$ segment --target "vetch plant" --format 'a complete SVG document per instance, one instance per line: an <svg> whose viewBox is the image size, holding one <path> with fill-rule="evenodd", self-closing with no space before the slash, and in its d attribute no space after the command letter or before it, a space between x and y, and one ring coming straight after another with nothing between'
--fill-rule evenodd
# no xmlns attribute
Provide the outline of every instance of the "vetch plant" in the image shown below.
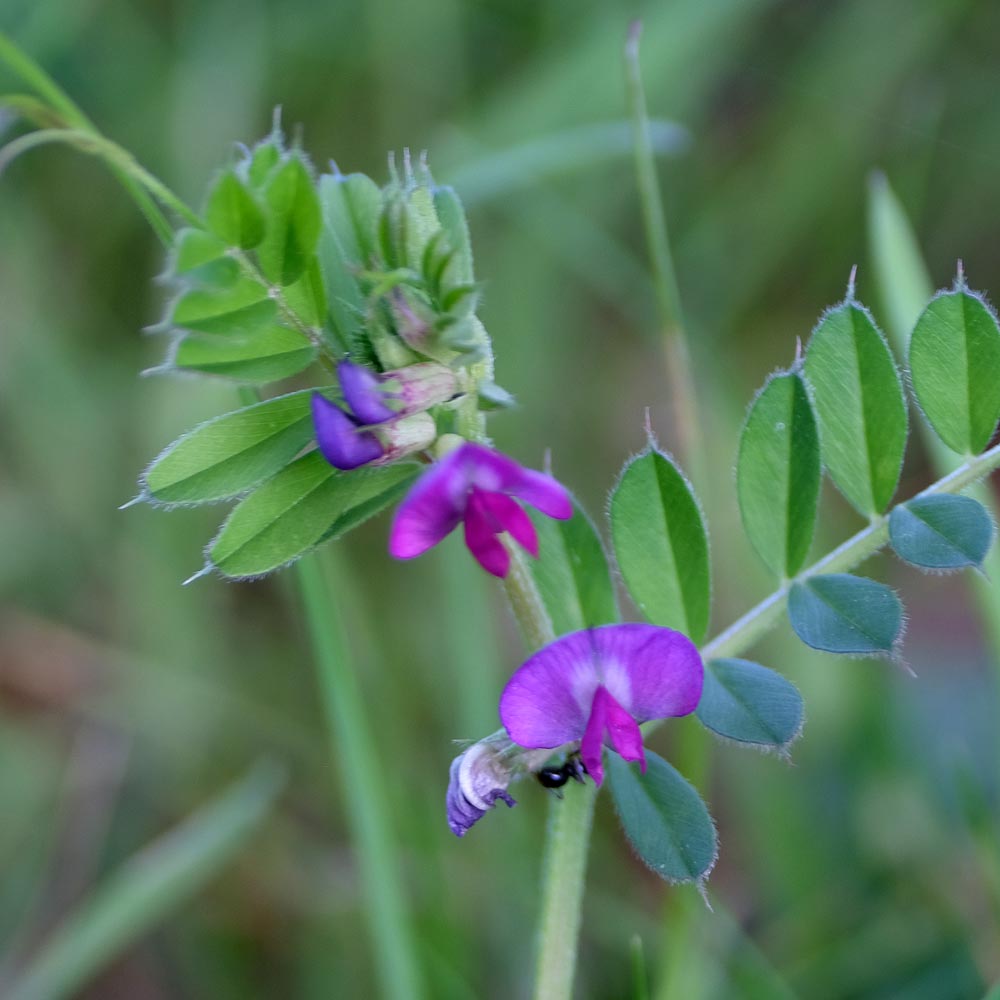
<svg viewBox="0 0 1000 1000"><path fill-rule="evenodd" d="M163 507L231 502L233 506L205 550L203 571L234 580L254 579L296 564L332 714L349 697L356 744L371 746L365 710L349 676L331 673L344 645L322 620L328 595L310 553L393 507L386 549L397 560L415 559L461 525L470 554L486 572L501 579L530 650L497 697L501 729L466 747L451 764L443 820L462 838L528 775L556 788L543 883L536 996L559 999L571 992L589 832L597 790L607 784L627 840L646 865L666 881L704 887L718 852L715 826L696 788L646 744L661 721L694 713L704 728L730 742L787 756L803 725L803 698L780 672L742 657L784 614L803 643L828 653L902 660L904 608L892 588L851 571L888 544L908 564L934 572L980 567L996 533L988 511L961 492L1000 465L1000 446L988 447L1000 418L1000 325L984 297L968 287L963 272L927 305L910 337L907 382L873 316L858 299L853 271L844 300L825 312L790 366L770 376L751 403L735 452L737 502L747 538L777 582L773 593L712 639L708 525L682 462L660 447L648 428L645 448L626 461L609 495L608 547L594 522L559 481L494 450L486 430L489 413L513 401L495 382L493 344L477 314L479 294L465 214L455 191L436 183L425 161L391 164L386 185L361 174L320 173L279 128L219 171L198 214L88 124L63 95L45 111L62 126L16 138L1 154L5 162L42 141L64 141L106 159L121 176L168 246L169 305L157 331L165 336L164 362L154 372L226 379L242 387L244 405L199 425L166 447L141 475L136 501ZM907 442L907 386L931 428L962 460L957 469L893 506ZM372 889L376 946L390 949L384 988L397 997L420 991L397 890ZM867 522L852 538L809 563L824 473ZM689 381L668 242L653 224L654 262L674 344L672 378ZM369 874L393 859L376 782L349 807L365 811L356 829L376 833ZM650 197L644 107L635 104L641 185ZM623 621L613 570L617 572L641 621Z"/></svg>

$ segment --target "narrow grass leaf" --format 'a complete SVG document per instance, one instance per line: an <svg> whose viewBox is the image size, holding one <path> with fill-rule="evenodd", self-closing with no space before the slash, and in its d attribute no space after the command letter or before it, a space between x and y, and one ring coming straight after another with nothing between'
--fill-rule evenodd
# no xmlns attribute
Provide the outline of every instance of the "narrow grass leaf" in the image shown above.
<svg viewBox="0 0 1000 1000"><path fill-rule="evenodd" d="M805 562L814 532L821 474L819 438L815 418L804 380L798 370L772 375L753 402L741 435L737 465L737 493L742 520L749 539L764 562L780 577L793 577Z"/></svg>
<svg viewBox="0 0 1000 1000"><path fill-rule="evenodd" d="M877 328L869 311L851 299L826 312L812 334L805 360L805 373L811 387L819 426L822 460L835 484L863 515L882 514L893 497L902 467L908 428L906 404L901 380L884 335Z"/></svg>
<svg viewBox="0 0 1000 1000"><path fill-rule="evenodd" d="M779 674L754 662L742 659L715 659L706 664L703 693L696 712L699 721L716 734L741 743L785 751L800 734L803 722L803 700L795 686Z"/></svg>
<svg viewBox="0 0 1000 1000"><path fill-rule="evenodd" d="M647 770L643 775L638 764L628 764L614 752L608 752L608 773L612 795L620 822L632 847L643 862L664 880L672 883L701 882L708 876L717 856L717 840L715 828L706 806L696 790L668 763L652 751L646 750Z"/></svg>
<svg viewBox="0 0 1000 1000"><path fill-rule="evenodd" d="M205 212L205 219L209 230L228 245L246 250L256 247L264 237L265 231L264 215L255 198L232 169L227 169L218 175L209 191Z"/></svg>
<svg viewBox="0 0 1000 1000"><path fill-rule="evenodd" d="M890 541L895 552L903 559L920 568L941 571L981 566L994 539L995 524L984 506L971 497L941 494L915 498L893 509L889 519Z"/></svg>
<svg viewBox="0 0 1000 1000"><path fill-rule="evenodd" d="M618 611L614 590L605 552L593 523L582 508L574 503L574 515L567 520L554 520L531 508L530 515L539 537L539 559L531 561L531 571L540 595L552 622L556 635L618 621Z"/></svg>
<svg viewBox="0 0 1000 1000"><path fill-rule="evenodd" d="M144 494L153 501L169 504L196 504L228 499L252 489L285 467L314 437L310 406L311 389L279 397L219 416L200 425L170 445L147 469L141 480Z"/></svg>
<svg viewBox="0 0 1000 1000"><path fill-rule="evenodd" d="M627 462L611 496L610 519L615 554L624 580L633 599L650 622L679 630L698 643L704 639L708 629L711 591L707 533L701 511L692 489L673 461L660 451L651 448Z"/></svg>
<svg viewBox="0 0 1000 1000"><path fill-rule="evenodd" d="M409 464L362 468L346 473L336 471L314 450L296 460L247 497L233 510L207 552L209 564L228 577L236 579L259 576L287 565L323 541L340 535L393 502L403 494L419 471L417 465Z"/></svg>
<svg viewBox="0 0 1000 1000"><path fill-rule="evenodd" d="M793 585L788 597L788 612L792 627L802 641L813 648L833 653L863 655L894 655L902 636L904 624L903 606L892 588L871 580L847 574L816 575Z"/></svg>
<svg viewBox="0 0 1000 1000"><path fill-rule="evenodd" d="M229 863L254 833L270 809L284 781L279 770L263 764L255 768L214 802L205 806L131 858L101 884L59 923L19 981L6 994L8 1000L57 1000L77 995L90 979L191 898Z"/></svg>
<svg viewBox="0 0 1000 1000"><path fill-rule="evenodd" d="M283 286L290 285L301 277L315 253L321 225L319 201L308 169L299 155L292 155L270 175L264 188L266 233L256 252L263 273L270 281Z"/></svg>
<svg viewBox="0 0 1000 1000"><path fill-rule="evenodd" d="M909 364L914 391L921 408L934 430L949 448L963 455L979 454L990 441L1000 416L1000 333L994 313L981 296L960 286L952 291L937 294L921 315L912 333L909 350Z"/></svg>

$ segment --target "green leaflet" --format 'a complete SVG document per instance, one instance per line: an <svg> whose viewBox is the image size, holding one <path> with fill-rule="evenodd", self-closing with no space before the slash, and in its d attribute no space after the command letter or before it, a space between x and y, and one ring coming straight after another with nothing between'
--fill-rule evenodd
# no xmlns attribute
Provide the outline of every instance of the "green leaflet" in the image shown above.
<svg viewBox="0 0 1000 1000"><path fill-rule="evenodd" d="M289 564L324 540L338 537L393 502L403 494L420 470L415 464L398 464L382 467L367 467L344 473L336 471L315 451L302 456L252 493L233 510L207 552L208 564L232 579L260 576Z"/></svg>
<svg viewBox="0 0 1000 1000"><path fill-rule="evenodd" d="M814 531L821 474L819 440L815 418L803 378L797 369L771 376L753 402L741 435L737 465L737 493L742 520L749 539L764 562L780 577L793 577L805 562Z"/></svg>
<svg viewBox="0 0 1000 1000"><path fill-rule="evenodd" d="M191 331L220 334L246 334L276 323L277 310L276 303L268 295L266 287L253 279L241 277L227 285L192 289L185 292L174 303L169 322L171 326Z"/></svg>
<svg viewBox="0 0 1000 1000"><path fill-rule="evenodd" d="M893 509L889 519L890 539L893 548L902 559L921 568L935 570L959 569L970 566L980 567L994 539L995 527L992 518L983 505L970 497L943 494L915 498Z"/></svg>
<svg viewBox="0 0 1000 1000"><path fill-rule="evenodd" d="M741 743L785 751L801 732L803 721L803 700L795 686L779 674L754 662L742 659L718 659L706 663L704 688L696 713L700 722L716 734Z"/></svg>
<svg viewBox="0 0 1000 1000"><path fill-rule="evenodd" d="M280 326L268 326L246 335L233 335L225 337L199 338L185 337L178 342L171 361L165 368L219 376L251 384L265 384L289 377L303 370L315 360L317 353L315 346L299 332Z"/></svg>
<svg viewBox="0 0 1000 1000"><path fill-rule="evenodd" d="M638 764L628 764L612 751L606 754L608 775L617 814L628 839L639 858L653 871L670 883L705 881L717 857L717 838L713 822L698 792L666 761L648 749L645 753L647 762L646 774L641 774Z"/></svg>
<svg viewBox="0 0 1000 1000"><path fill-rule="evenodd" d="M820 433L822 459L835 484L863 515L883 513L891 500L900 476L907 436L907 410L902 384L887 343L866 308L850 299L825 313L812 335L805 361L805 373L811 387Z"/></svg>
<svg viewBox="0 0 1000 1000"><path fill-rule="evenodd" d="M1000 333L995 316L981 296L961 286L952 291L940 293L933 299L918 319L910 340L909 365L914 392L923 412L936 432L948 447L962 455L976 455L987 446L1000 417Z"/></svg>
<svg viewBox="0 0 1000 1000"><path fill-rule="evenodd" d="M197 504L228 499L246 492L281 470L312 440L314 435L310 409L311 390L304 390L261 402L207 421L172 443L150 466L140 479L144 496L152 501L169 504Z"/></svg>
<svg viewBox="0 0 1000 1000"><path fill-rule="evenodd" d="M446 185L434 189L433 194L435 210L453 255L445 269L443 284L452 287L470 285L474 282L473 261L469 229L463 205L454 189Z"/></svg>
<svg viewBox="0 0 1000 1000"><path fill-rule="evenodd" d="M631 595L647 619L654 624L675 628L699 644L707 634L710 606L710 573L707 534L700 509L690 486L670 458L653 447L627 462L611 496L610 517L613 543L620 571Z"/></svg>
<svg viewBox="0 0 1000 1000"><path fill-rule="evenodd" d="M788 613L792 627L801 640L811 647L833 653L865 655L894 654L902 637L904 621L902 604L892 589L880 583L848 574L815 575L792 585L788 600Z"/></svg>
<svg viewBox="0 0 1000 1000"><path fill-rule="evenodd" d="M304 273L315 254L321 224L319 203L309 170L298 155L293 154L270 174L263 189L266 212L266 233L256 252L262 272L268 280L283 286L291 285Z"/></svg>
<svg viewBox="0 0 1000 1000"><path fill-rule="evenodd" d="M365 314L365 299L356 275L362 266L363 252L360 248L358 223L355 218L354 194L369 190L367 186L375 184L361 174L343 178L324 174L319 183L319 193L323 222L319 239L318 251L320 267L330 315L334 327L345 344L351 344L362 328ZM366 235L366 241L373 246L377 216L371 220L372 231ZM375 188L378 201L374 204L381 205L381 193ZM359 184L353 180L358 176L366 183Z"/></svg>
<svg viewBox="0 0 1000 1000"><path fill-rule="evenodd" d="M171 271L176 275L186 274L224 257L227 249L225 243L216 236L201 229L186 228L179 231L175 238L171 253ZM237 266L233 260L233 267Z"/></svg>
<svg viewBox="0 0 1000 1000"><path fill-rule="evenodd" d="M539 559L531 561L531 571L557 636L592 626L616 622L619 616L614 590L605 554L595 527L583 509L574 504L574 514L569 520L554 520L530 508L530 515L539 537Z"/></svg>
<svg viewBox="0 0 1000 1000"><path fill-rule="evenodd" d="M263 213L256 200L233 170L228 169L220 173L209 191L205 212L205 219L209 230L228 245L246 250L256 247L264 237L265 225Z"/></svg>

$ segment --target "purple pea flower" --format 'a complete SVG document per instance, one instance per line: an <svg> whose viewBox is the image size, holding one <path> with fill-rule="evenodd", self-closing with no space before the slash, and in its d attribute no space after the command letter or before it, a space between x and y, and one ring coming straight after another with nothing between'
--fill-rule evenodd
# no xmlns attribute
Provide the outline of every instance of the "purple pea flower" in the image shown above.
<svg viewBox="0 0 1000 1000"><path fill-rule="evenodd" d="M510 458L481 445L465 441L423 474L398 509L391 531L389 548L391 555L399 559L410 559L420 555L441 541L463 521L465 526L465 541L473 556L489 573L502 578L509 572L510 555L498 536L505 531L534 557L538 556L538 538L532 522L515 498L530 504L548 516L559 519L569 519L574 510L568 492L551 476L524 468Z"/></svg>
<svg viewBox="0 0 1000 1000"><path fill-rule="evenodd" d="M319 448L326 460L337 469L348 471L369 463L383 464L430 446L437 436L435 422L424 410L454 397L456 390L456 377L450 369L435 363L418 363L406 368L379 374L345 359L337 365L338 378L348 411L317 393L312 396L312 412Z"/></svg>
<svg viewBox="0 0 1000 1000"><path fill-rule="evenodd" d="M640 761L644 772L646 765L639 722L686 715L694 711L702 695L703 665L695 645L681 633L663 627L641 624L604 625L565 635L532 655L512 676L500 698L500 718L514 743L529 748L555 748L579 740L582 762L599 787L603 779L602 748L609 744L626 761Z"/></svg>
<svg viewBox="0 0 1000 1000"><path fill-rule="evenodd" d="M420 413L375 425L375 429L365 427L334 403L317 392L311 398L312 414L319 450L327 461L337 469L347 471L369 463L384 464L429 447L437 436L436 424L430 414Z"/></svg>
<svg viewBox="0 0 1000 1000"><path fill-rule="evenodd" d="M501 756L497 753L488 739L475 744L453 760L449 774L449 785L446 797L447 818L450 829L456 836L461 837L499 801L504 801L510 808L516 804L506 789L513 776L503 765Z"/></svg>

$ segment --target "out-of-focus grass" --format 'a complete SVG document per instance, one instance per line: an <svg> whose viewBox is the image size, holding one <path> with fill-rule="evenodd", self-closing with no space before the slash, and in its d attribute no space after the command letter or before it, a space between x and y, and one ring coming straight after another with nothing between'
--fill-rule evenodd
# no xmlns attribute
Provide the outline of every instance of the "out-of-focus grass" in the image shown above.
<svg viewBox="0 0 1000 1000"><path fill-rule="evenodd" d="M231 387L137 378L163 347L138 331L160 316L160 250L129 203L95 161L53 148L16 162L0 181L0 867L0 942L38 944L75 898L267 749L292 767L291 789L247 859L131 950L92 987L90 996L368 996L375 987L339 788L329 770L308 652L288 603L289 580L237 586L206 579L181 590L220 512L118 510L150 456L197 420L235 405ZM553 0L529 6L440 0L424 3L90 2L8 0L0 24L42 61L100 125L192 201L233 143L266 133L275 103L317 159L382 175L386 147L426 148L440 180L469 178L472 229L501 381L523 405L492 422L497 443L536 466L551 447L555 469L597 514L624 455L641 445L644 406L665 439L671 437L630 158L610 155L492 193L469 165L574 129L625 117L619 50L635 4ZM915 223L935 283L948 282L961 255L975 283L1000 295L1000 266L991 221L1000 205L995 175L1000 149L995 52L1000 12L989 0L801 3L796 0L681 0L646 6L643 60L651 114L687 128L691 148L661 165L704 417L718 627L770 588L738 528L730 476L739 422L752 391L842 293L850 265L861 262L860 295L877 307L865 267L865 175L885 168ZM683 997L978 998L1000 973L996 883L982 839L997 811L993 676L961 588L881 562L874 569L900 586L912 613L906 652L921 678L913 683L882 664L810 654L781 629L757 652L803 688L809 721L794 766L720 746L708 793L724 847L711 887L726 914L699 913ZM364 695L375 724L430 996L448 998L522 996L528 983L545 792L529 785L514 790L519 801L456 842L443 823L443 796L453 739L480 735L496 724L495 700L520 648L499 596L452 542L415 564L390 564L381 521L341 544L363 578L353 598ZM628 857L607 805L598 807L580 983L582 997L623 996L633 980L631 937L641 935L652 996L661 996L677 897ZM823 546L853 530L857 519L831 490L823 499ZM87 827L72 787L97 788L104 826ZM930 475L916 443L902 489L917 488ZM81 751L95 725L125 757Z"/></svg>

